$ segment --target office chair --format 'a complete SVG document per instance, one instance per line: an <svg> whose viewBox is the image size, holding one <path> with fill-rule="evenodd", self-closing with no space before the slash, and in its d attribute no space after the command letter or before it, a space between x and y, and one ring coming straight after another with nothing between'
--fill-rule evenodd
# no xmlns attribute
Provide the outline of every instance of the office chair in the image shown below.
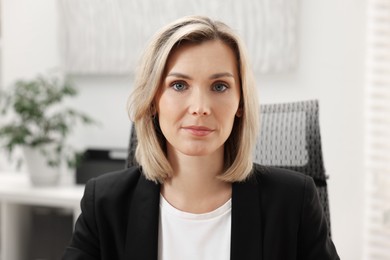
<svg viewBox="0 0 390 260"><path fill-rule="evenodd" d="M319 196L326 218L330 237L331 234L329 205L327 187L327 178L325 171L323 160L321 142L319 123L319 106L317 100L304 101L287 103L269 104L261 105L260 110L261 114L260 119L261 131L256 143L254 154L254 161L259 164L267 166L273 166L292 170L300 172L313 178L316 185Z"/></svg>
<svg viewBox="0 0 390 260"><path fill-rule="evenodd" d="M330 226L330 217L327 186L327 178L324 167L322 153L319 123L319 107L317 99L297 102L272 104L264 104L260 106L260 123L261 127L259 139L257 139L254 155L254 161L262 165L279 167L300 172L313 178L316 186L327 221L329 232L329 236L331 235ZM126 165L128 167L138 164L135 160L135 151L137 144L137 138L134 125L131 132Z"/></svg>

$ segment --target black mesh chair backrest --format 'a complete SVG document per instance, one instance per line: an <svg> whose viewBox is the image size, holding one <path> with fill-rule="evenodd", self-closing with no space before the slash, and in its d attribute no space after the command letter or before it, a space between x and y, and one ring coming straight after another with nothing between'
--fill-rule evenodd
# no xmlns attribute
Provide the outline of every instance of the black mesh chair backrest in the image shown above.
<svg viewBox="0 0 390 260"><path fill-rule="evenodd" d="M137 136L134 124L132 124L131 129L129 144L128 149L128 155L126 163L126 167L128 168L132 166L138 165L138 164L135 158L135 154L136 148L138 143Z"/></svg>
<svg viewBox="0 0 390 260"><path fill-rule="evenodd" d="M261 129L254 153L254 161L262 165L280 167L300 172L312 177L314 179L324 212L326 217L330 236L330 217L327 186L327 178L325 171L322 154L321 141L319 123L319 106L317 100L309 100L307 101L261 105L261 114L260 119Z"/></svg>
<svg viewBox="0 0 390 260"><path fill-rule="evenodd" d="M269 166L274 166L294 170L310 176L314 179L327 221L330 235L330 218L327 188L327 178L324 167L322 153L319 123L319 109L317 100L274 104L264 104L260 106L260 110L261 114L260 119L261 129L254 153L254 161L262 165ZM135 160L135 151L137 144L137 137L134 126L132 126L128 151L127 167L138 164Z"/></svg>

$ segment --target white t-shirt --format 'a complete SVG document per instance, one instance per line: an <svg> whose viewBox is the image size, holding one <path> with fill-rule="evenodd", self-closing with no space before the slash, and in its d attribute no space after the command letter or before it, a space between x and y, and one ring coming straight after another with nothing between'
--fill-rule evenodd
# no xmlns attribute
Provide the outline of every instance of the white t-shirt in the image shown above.
<svg viewBox="0 0 390 260"><path fill-rule="evenodd" d="M160 201L159 233L158 250L158 260L230 260L231 224L231 198L225 204L211 212L200 214L195 214L181 211L175 208L167 202L162 195Z"/></svg>

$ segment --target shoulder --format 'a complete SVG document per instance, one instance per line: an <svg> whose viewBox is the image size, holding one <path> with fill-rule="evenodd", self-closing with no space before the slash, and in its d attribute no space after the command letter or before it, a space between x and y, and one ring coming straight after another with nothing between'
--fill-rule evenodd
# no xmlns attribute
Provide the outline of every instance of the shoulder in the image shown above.
<svg viewBox="0 0 390 260"><path fill-rule="evenodd" d="M312 178L299 172L294 171L281 168L267 166L257 165L259 164L254 164L251 178L255 179L259 183L263 183L271 185L275 184L283 186L300 186L305 185L306 182L312 180Z"/></svg>
<svg viewBox="0 0 390 260"><path fill-rule="evenodd" d="M97 183L96 184L108 186L116 185L120 185L124 183L129 184L135 183L140 179L142 175L142 171L140 167L136 166L129 168L112 172L109 172L101 175L93 179L92 180Z"/></svg>
<svg viewBox="0 0 390 260"><path fill-rule="evenodd" d="M85 192L93 193L93 197L97 200L104 198L105 200L110 198L115 199L119 197L128 197L135 189L139 183L143 181L147 181L143 175L140 167L136 166L133 167L113 172L106 173L90 180L87 182Z"/></svg>
<svg viewBox="0 0 390 260"><path fill-rule="evenodd" d="M291 202L295 201L298 203L302 202L303 198L316 190L315 185L313 179L310 177L301 173L295 171L274 167L263 166L255 164L253 168L253 172L251 177L259 187L263 198L267 198L271 201L278 200L278 201Z"/></svg>
<svg viewBox="0 0 390 260"><path fill-rule="evenodd" d="M263 238L268 241L277 241L286 245L297 246L292 250L298 259L339 259L334 246L328 235L329 234L326 219L318 196L316 187L312 178L301 173L279 168L254 165L252 174L247 181L257 188L260 202L261 220L263 224ZM275 240L275 235L283 234L283 236Z"/></svg>

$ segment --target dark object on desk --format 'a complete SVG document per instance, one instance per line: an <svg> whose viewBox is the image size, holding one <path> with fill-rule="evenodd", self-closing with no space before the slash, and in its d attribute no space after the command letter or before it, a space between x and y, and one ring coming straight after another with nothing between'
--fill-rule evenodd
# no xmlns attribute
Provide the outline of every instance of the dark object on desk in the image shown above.
<svg viewBox="0 0 390 260"><path fill-rule="evenodd" d="M310 100L289 103L267 104L260 105L260 124L261 126L260 135L256 143L256 147L254 153L254 161L262 165L289 169L303 173L313 178L315 183L327 221L329 233L331 235L330 222L330 217L327 186L327 178L325 171L322 154L321 141L319 122L319 105L317 100ZM135 151L137 144L137 136L133 125L131 130L127 161L126 163L127 167L138 164L135 160Z"/></svg>
<svg viewBox="0 0 390 260"><path fill-rule="evenodd" d="M84 184L90 179L98 176L105 173L114 171L124 169L126 164L127 150L125 149L112 149L108 150L102 149L87 149L83 156L83 159L80 165L76 170L76 184Z"/></svg>

